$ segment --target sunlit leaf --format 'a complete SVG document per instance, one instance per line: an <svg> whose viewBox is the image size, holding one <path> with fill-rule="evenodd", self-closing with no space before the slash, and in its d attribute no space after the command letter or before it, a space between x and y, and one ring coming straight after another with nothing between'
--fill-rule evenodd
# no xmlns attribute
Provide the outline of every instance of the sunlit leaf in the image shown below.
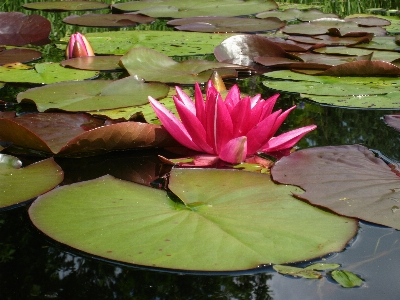
<svg viewBox="0 0 400 300"><path fill-rule="evenodd" d="M119 61L121 56L113 55L105 55L103 56L90 56L78 57L65 60L60 62L63 67L69 67L77 69L96 71L121 71L124 69L119 66Z"/></svg>
<svg viewBox="0 0 400 300"><path fill-rule="evenodd" d="M159 83L147 83L137 80L133 75L119 80L114 81L108 80L78 81L63 82L30 89L17 95L17 102L29 100L35 102L38 111L42 112L52 108L57 108L69 111L92 111L142 105L148 103L148 96L151 95L155 98L164 98L169 93L169 86Z"/></svg>
<svg viewBox="0 0 400 300"><path fill-rule="evenodd" d="M62 187L39 198L30 208L29 214L36 227L57 241L96 256L131 264L173 269L188 270L221 271L249 269L265 263L279 263L309 259L342 249L357 230L357 222L324 211L292 198L291 191L299 194L300 190L292 186L274 184L267 175L232 170L176 169L171 172L169 187L183 202L173 202L165 192L106 176L93 180Z"/></svg>
<svg viewBox="0 0 400 300"><path fill-rule="evenodd" d="M363 282L361 278L358 277L358 276L351 272L343 270L335 270L331 272L331 277L343 287L348 288L359 286L361 286Z"/></svg>
<svg viewBox="0 0 400 300"><path fill-rule="evenodd" d="M274 264L273 269L281 274L286 275L288 275L296 277L300 277L310 279L318 279L322 277L322 275L318 272L313 270L295 267L282 265L275 265Z"/></svg>
<svg viewBox="0 0 400 300"><path fill-rule="evenodd" d="M88 71L64 68L57 63L37 63L33 68L29 67L25 67L18 64L4 66L0 66L0 82L15 82L26 83L47 84L64 81L91 79L97 77L99 73L94 71Z"/></svg>
<svg viewBox="0 0 400 300"><path fill-rule="evenodd" d="M281 183L297 185L303 188L306 192L297 196L316 205L321 206L345 216L354 217L371 222L400 229L400 210L398 206L400 199L400 177L396 175L386 163L365 147L358 145L350 146L336 146L312 148L298 151L278 161L272 169L272 175L275 180Z"/></svg>
<svg viewBox="0 0 400 300"><path fill-rule="evenodd" d="M340 264L328 263L318 263L310 265L305 268L307 270L316 270L321 271L333 269L336 269L340 267Z"/></svg>
<svg viewBox="0 0 400 300"><path fill-rule="evenodd" d="M109 7L109 5L105 3L93 1L72 1L56 1L42 2L26 3L22 5L24 8L33 10L56 11L79 11L92 10L105 9Z"/></svg>
<svg viewBox="0 0 400 300"><path fill-rule="evenodd" d="M31 199L50 190L60 183L63 179L63 172L60 167L56 164L52 158L41 161L23 168L21 168L22 164L16 157L4 154L0 154L0 191L1 195L0 200L0 209L8 207Z"/></svg>

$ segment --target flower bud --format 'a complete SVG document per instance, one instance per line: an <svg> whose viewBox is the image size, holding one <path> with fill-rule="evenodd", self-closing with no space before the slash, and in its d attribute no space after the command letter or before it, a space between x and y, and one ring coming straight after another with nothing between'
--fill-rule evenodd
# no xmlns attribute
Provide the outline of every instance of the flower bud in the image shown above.
<svg viewBox="0 0 400 300"><path fill-rule="evenodd" d="M79 33L72 34L66 49L66 58L68 59L76 57L91 56L95 56L92 48L85 36L78 32Z"/></svg>

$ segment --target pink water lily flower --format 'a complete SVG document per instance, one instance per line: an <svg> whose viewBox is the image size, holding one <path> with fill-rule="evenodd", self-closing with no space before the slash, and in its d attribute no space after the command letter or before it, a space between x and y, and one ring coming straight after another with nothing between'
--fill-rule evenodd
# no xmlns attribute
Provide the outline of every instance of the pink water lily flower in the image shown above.
<svg viewBox="0 0 400 300"><path fill-rule="evenodd" d="M71 35L69 42L66 49L66 58L68 59L78 57L91 56L95 56L94 52L90 44L86 38L85 36L78 32L76 33Z"/></svg>
<svg viewBox="0 0 400 300"><path fill-rule="evenodd" d="M271 112L279 95L275 95L265 100L259 95L241 98L239 89L237 85L233 86L229 91L224 102L221 95L209 80L207 88L206 101L204 101L202 93L198 84L195 85L195 102L178 87L176 89L177 95L173 97L180 120L176 117L164 106L150 96L149 100L157 116L167 131L180 143L188 148L217 156L222 160L229 163L236 164L243 162L246 158L259 152L271 153L292 148L305 134L315 129L315 125L307 126L290 131L274 137L275 134L288 115L296 106L292 107L285 111L279 110Z"/></svg>

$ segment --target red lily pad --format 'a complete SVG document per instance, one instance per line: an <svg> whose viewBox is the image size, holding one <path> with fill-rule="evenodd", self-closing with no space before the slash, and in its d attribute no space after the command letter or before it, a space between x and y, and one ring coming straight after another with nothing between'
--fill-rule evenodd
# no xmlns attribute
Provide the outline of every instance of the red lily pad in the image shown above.
<svg viewBox="0 0 400 300"><path fill-rule="evenodd" d="M392 127L398 131L400 131L400 115L385 115L384 118L385 123Z"/></svg>
<svg viewBox="0 0 400 300"><path fill-rule="evenodd" d="M38 15L26 15L20 12L0 12L0 44L4 45L21 46L30 44L37 45L43 45L50 42L49 37L48 39L51 29L51 25L50 21L43 17Z"/></svg>
<svg viewBox="0 0 400 300"><path fill-rule="evenodd" d="M388 26L392 23L391 22L385 19L377 17L373 17L369 16L371 17L358 17L350 18L346 17L345 20L354 22L361 26L369 27L378 26Z"/></svg>
<svg viewBox="0 0 400 300"><path fill-rule="evenodd" d="M292 58L292 55L283 50L280 46L266 38L256 35L236 35L226 39L214 49L214 54L218 61L223 62L228 62L248 66L252 66L254 57L264 56L286 58Z"/></svg>
<svg viewBox="0 0 400 300"><path fill-rule="evenodd" d="M11 49L7 49L9 50L4 49L3 52L0 48L0 65L2 65L19 62L22 63L30 62L41 58L41 52L35 50L29 49L24 49L15 48Z"/></svg>
<svg viewBox="0 0 400 300"><path fill-rule="evenodd" d="M314 75L329 76L391 76L396 76L400 75L400 68L393 64L388 62L382 61L373 61L364 60L360 61L356 61L347 63L332 67L323 72L314 73Z"/></svg>
<svg viewBox="0 0 400 300"><path fill-rule="evenodd" d="M63 67L67 67L84 70L97 71L121 71L124 69L119 66L119 63L121 56L113 55L105 55L103 56L90 56L78 57L65 60L60 62Z"/></svg>
<svg viewBox="0 0 400 300"><path fill-rule="evenodd" d="M224 33L235 32L254 32L276 30L286 25L286 23L275 17L267 18L262 20L251 18L225 17L194 17L192 18L186 18L173 20L166 23L169 25L175 26L175 29L185 31L208 32L220 32Z"/></svg>
<svg viewBox="0 0 400 300"><path fill-rule="evenodd" d="M323 35L307 36L289 36L288 39L295 42L307 44L318 45L343 46L342 45L346 46L350 46L357 45L363 43L369 43L373 37L373 33L363 33L362 35L353 37L353 36L342 37L340 36Z"/></svg>
<svg viewBox="0 0 400 300"><path fill-rule="evenodd" d="M43 2L27 3L22 5L24 8L33 10L54 11L81 11L94 10L105 9L109 7L109 5L105 3L93 1L71 1L61 1Z"/></svg>
<svg viewBox="0 0 400 300"><path fill-rule="evenodd" d="M0 140L8 142L12 142L14 146L35 150L49 154L66 155L84 155L86 156L108 151L126 149L169 146L176 143L168 133L159 126L151 124L134 122L124 122L108 125L101 119L95 118L87 114L47 113L26 114L18 117L12 116L8 114L0 112Z"/></svg>
<svg viewBox="0 0 400 300"><path fill-rule="evenodd" d="M118 28L123 27L127 27L136 26L140 23L141 24L148 24L155 21L156 19L151 17L145 16L138 14L85 14L81 16L75 15L71 15L63 19L63 22L72 25L92 27L116 27Z"/></svg>
<svg viewBox="0 0 400 300"><path fill-rule="evenodd" d="M63 172L54 160L51 158L35 163L23 168L20 160L16 157L4 154L0 154L0 189L1 193L0 202L0 209L12 206L25 202L50 190L59 184L63 179Z"/></svg>
<svg viewBox="0 0 400 300"><path fill-rule="evenodd" d="M334 146L313 148L301 150L279 160L272 169L272 175L275 181L285 184L293 184L302 188L307 192L296 196L315 205L325 207L341 215L354 217L371 222L400 229L400 179L383 160L376 157L374 153L359 144L349 146Z"/></svg>

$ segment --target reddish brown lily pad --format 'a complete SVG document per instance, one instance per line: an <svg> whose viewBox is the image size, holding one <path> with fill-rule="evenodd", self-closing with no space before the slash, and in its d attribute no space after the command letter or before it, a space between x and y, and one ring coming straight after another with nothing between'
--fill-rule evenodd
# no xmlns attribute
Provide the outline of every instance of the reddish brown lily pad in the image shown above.
<svg viewBox="0 0 400 300"><path fill-rule="evenodd" d="M387 115L383 117L385 118L384 119L385 123L392 127L398 131L400 131L400 115Z"/></svg>
<svg viewBox="0 0 400 300"><path fill-rule="evenodd" d="M0 12L0 44L4 45L23 46L28 44L39 45L43 45L50 42L49 37L48 39L51 29L51 25L50 21L43 17L38 15L29 15L29 16L19 12Z"/></svg>
<svg viewBox="0 0 400 300"><path fill-rule="evenodd" d="M0 48L0 65L2 65L19 62L22 63L30 62L41 58L41 52L34 50L30 49L26 49L12 48L14 49L5 50L5 48L2 52Z"/></svg>
<svg viewBox="0 0 400 300"><path fill-rule="evenodd" d="M369 16L371 17L358 17L350 18L346 17L345 20L354 22L360 25L361 26L369 27L378 26L388 26L392 23L391 22L385 19L377 17L373 17Z"/></svg>
<svg viewBox="0 0 400 300"><path fill-rule="evenodd" d="M154 18L138 14L85 14L81 16L75 15L71 15L63 19L63 22L72 25L92 27L115 27L119 28L122 27L126 27L137 26L139 23L144 24L148 24L157 20Z"/></svg>
<svg viewBox="0 0 400 300"><path fill-rule="evenodd" d="M327 14L317 9L310 9L305 11L294 8L290 8L283 11L276 10L274 11L268 11L260 13L256 15L257 18L261 18L276 17L282 20L284 20L288 21L297 19L303 21L310 21L322 18L338 18L338 15L334 14Z"/></svg>
<svg viewBox="0 0 400 300"><path fill-rule="evenodd" d="M297 42L307 44L312 44L313 46L318 45L344 46L348 46L357 45L361 43L369 43L373 37L373 33L363 33L359 36L346 36L346 37L326 35L304 36L289 36L288 39Z"/></svg>
<svg viewBox="0 0 400 300"><path fill-rule="evenodd" d="M323 72L314 74L314 75L331 76L396 76L400 75L400 68L391 63L383 61L373 61L363 60L361 61L356 61L347 63L332 67L327 70Z"/></svg>
<svg viewBox="0 0 400 300"><path fill-rule="evenodd" d="M14 146L30 149L50 154L65 155L91 155L114 150L153 147L159 147L172 145L176 143L168 133L159 126L151 124L134 122L124 122L108 125L101 119L95 118L87 114L46 113L28 114L18 117L13 116L9 114L0 112L0 140L8 142L12 142Z"/></svg>
<svg viewBox="0 0 400 300"><path fill-rule="evenodd" d="M272 17L264 19L245 18L233 17L198 17L178 19L170 21L167 24L175 27L176 29L184 31L230 33L228 32L254 32L274 30L278 29L286 25L286 22L282 21L276 17Z"/></svg>
<svg viewBox="0 0 400 300"><path fill-rule="evenodd" d="M64 67L69 67L77 69L85 70L98 71L121 71L124 69L119 66L119 61L122 56L112 55L106 55L102 56L92 56L78 57L62 61L59 63Z"/></svg>
<svg viewBox="0 0 400 300"><path fill-rule="evenodd" d="M278 161L272 169L272 177L279 183L297 185L304 189L306 193L296 196L315 205L325 207L339 214L357 218L371 222L400 229L400 179L383 160L376 157L374 153L359 144L349 146L336 146L312 148L296 152Z"/></svg>

